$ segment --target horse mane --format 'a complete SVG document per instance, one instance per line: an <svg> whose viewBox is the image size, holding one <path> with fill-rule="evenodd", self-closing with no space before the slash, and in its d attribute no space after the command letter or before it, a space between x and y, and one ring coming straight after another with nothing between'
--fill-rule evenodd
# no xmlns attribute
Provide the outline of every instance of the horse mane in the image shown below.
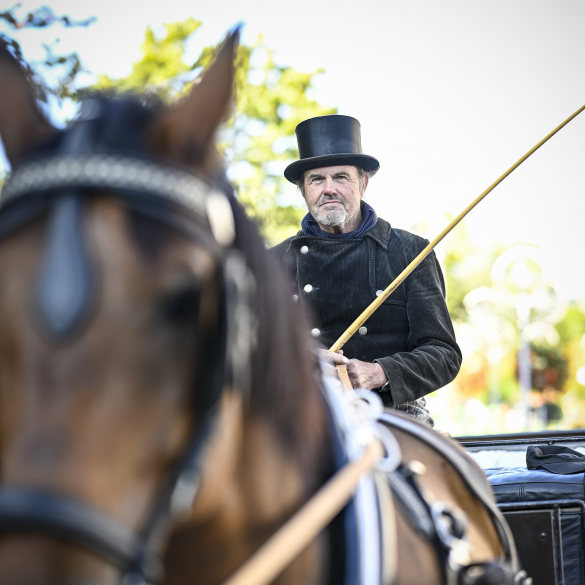
<svg viewBox="0 0 585 585"><path fill-rule="evenodd" d="M235 247L243 252L256 282L255 312L257 324L256 347L252 354L252 387L249 406L251 412L269 424L287 456L296 459L301 469L324 469L328 455L322 451L327 443L328 427L322 398L317 390L320 383L316 357L309 347L311 342L302 312L292 301L287 277L275 256L269 254L255 224L246 216L225 176L215 178L216 186L227 192L232 206L236 227ZM156 97L127 94L98 93L88 96L100 104L100 123L91 125L92 145L96 152L149 156L149 129L164 110L164 103ZM139 246L156 247L161 236L157 230L146 230L144 225L139 231L132 230ZM58 133L33 153L32 157L59 148L66 130ZM153 240L145 243L144 238Z"/></svg>

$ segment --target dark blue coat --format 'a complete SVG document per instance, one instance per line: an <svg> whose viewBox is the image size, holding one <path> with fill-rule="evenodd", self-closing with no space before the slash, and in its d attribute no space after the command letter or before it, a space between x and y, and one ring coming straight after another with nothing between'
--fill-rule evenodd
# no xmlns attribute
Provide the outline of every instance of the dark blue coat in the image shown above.
<svg viewBox="0 0 585 585"><path fill-rule="evenodd" d="M359 334L355 334L343 348L345 356L368 362L378 362L386 372L389 384L379 391L386 406L395 406L412 402L445 385L454 379L461 365L461 352L456 342L452 323L445 301L445 284L439 264L433 251L366 322ZM330 239L308 236L302 231L271 249L286 267L296 285L294 293L316 331L317 339L326 347L330 347L367 306L376 298L376 293L386 288L429 242L424 239L401 229L394 229L384 219L378 219L377 224L360 239Z"/></svg>

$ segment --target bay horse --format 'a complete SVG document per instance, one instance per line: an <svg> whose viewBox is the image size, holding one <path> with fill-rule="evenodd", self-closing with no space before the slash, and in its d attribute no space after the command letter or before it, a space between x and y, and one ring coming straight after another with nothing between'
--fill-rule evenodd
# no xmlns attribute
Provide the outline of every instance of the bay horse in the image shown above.
<svg viewBox="0 0 585 585"><path fill-rule="evenodd" d="M258 233L235 201L214 143L216 131L231 108L237 33L232 33L202 79L182 101L170 107L123 95L111 100L97 94L84 102L79 119L61 132L52 127L38 109L25 76L7 52L0 53L0 134L13 171L0 201L0 584L7 585L220 584L248 559L328 481L351 455L335 412L343 402L332 383L323 381L299 311L290 301L282 271L267 254ZM280 584L460 584L529 583L519 569L513 545L480 471L452 442L408 418L387 412L377 417L400 444L399 466L382 471L394 494L385 508L394 521L387 530L370 473L349 503L272 582ZM396 535L390 544L380 541L380 533ZM455 557L453 543L466 554ZM361 534L368 525L374 534Z"/></svg>

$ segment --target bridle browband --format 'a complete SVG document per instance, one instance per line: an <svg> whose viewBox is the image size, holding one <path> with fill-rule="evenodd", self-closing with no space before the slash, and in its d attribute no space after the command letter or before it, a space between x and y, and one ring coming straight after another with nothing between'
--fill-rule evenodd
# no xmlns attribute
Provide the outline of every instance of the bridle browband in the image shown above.
<svg viewBox="0 0 585 585"><path fill-rule="evenodd" d="M56 192L65 190L75 192L94 190L117 191L126 202L147 197L160 198L185 207L209 225L217 242L224 247L233 243L234 233L233 215L226 195L189 172L150 159L124 155L80 154L63 154L25 163L17 168L3 188L0 200L0 210L23 197L52 196Z"/></svg>
<svg viewBox="0 0 585 585"><path fill-rule="evenodd" d="M50 228L47 255L37 294L37 310L57 342L77 331L87 310L91 285L89 260L83 249L80 208L87 196L96 191L109 193L132 211L168 225L201 243L201 233L222 268L222 303L218 332L210 345L204 409L173 469L167 477L140 529L136 532L98 509L64 495L15 486L0 489L0 533L28 533L41 534L82 546L117 567L121 572L123 585L143 585L160 582L162 575L161 548L172 521L190 508L198 490L201 453L216 422L219 398L226 384L240 391L246 404L249 384L249 355L253 341L252 301L254 281L242 253L231 247L235 238L235 222L228 194L188 172L161 161L135 155L93 153L90 128L99 118L100 103L93 99L83 103L80 119L70 128L61 152L49 154L21 164L4 185L0 198L0 241L48 209L56 226L53 236ZM63 307L51 284L57 279L70 278L76 307ZM71 249L82 250L73 257Z"/></svg>

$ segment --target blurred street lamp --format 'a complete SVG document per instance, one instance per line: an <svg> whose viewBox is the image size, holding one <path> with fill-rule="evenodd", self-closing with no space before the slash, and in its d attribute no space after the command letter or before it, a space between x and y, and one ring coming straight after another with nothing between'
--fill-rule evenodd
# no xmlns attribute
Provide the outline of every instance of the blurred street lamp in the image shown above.
<svg viewBox="0 0 585 585"><path fill-rule="evenodd" d="M510 352L516 341L516 331L508 319L500 315L505 309L505 304L496 290L490 287L480 287L467 294L464 299L464 304L473 325L478 347L485 348L488 362L488 378L489 404L498 404L501 399L500 383L501 375L501 359Z"/></svg>

